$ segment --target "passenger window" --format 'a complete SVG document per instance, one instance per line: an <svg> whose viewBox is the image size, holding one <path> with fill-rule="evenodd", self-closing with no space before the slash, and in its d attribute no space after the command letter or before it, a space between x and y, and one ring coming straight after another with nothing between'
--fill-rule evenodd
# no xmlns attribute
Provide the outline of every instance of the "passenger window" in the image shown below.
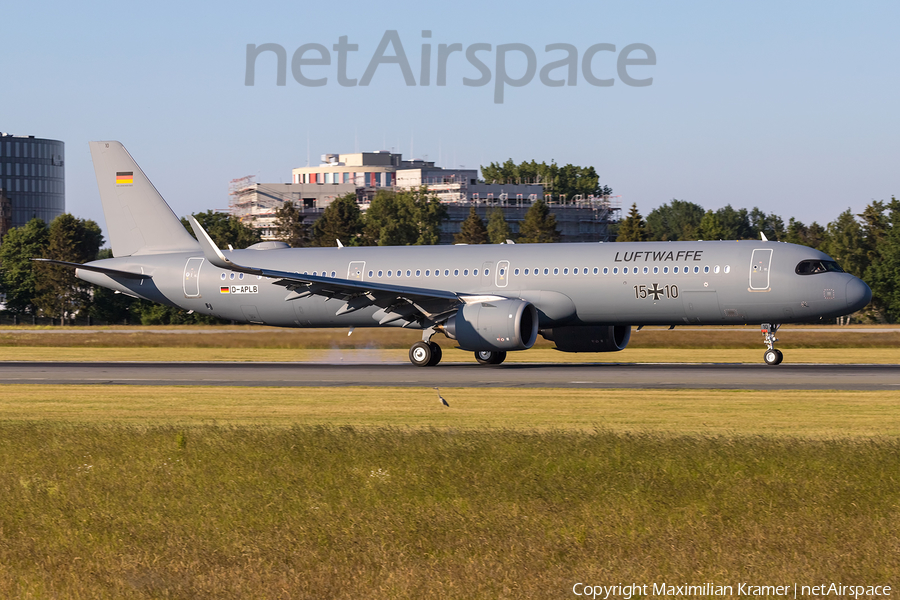
<svg viewBox="0 0 900 600"><path fill-rule="evenodd" d="M644 268L643 266L643 273L646 274L649 272L649 268L645 266Z"/></svg>
<svg viewBox="0 0 900 600"><path fill-rule="evenodd" d="M468 276L469 272L468 268L467 270L466 268L463 272L464 277L465 276Z"/></svg>
<svg viewBox="0 0 900 600"><path fill-rule="evenodd" d="M677 274L678 272L679 274L679 267L675 266L673 269L673 273Z"/></svg>
<svg viewBox="0 0 900 600"><path fill-rule="evenodd" d="M421 273L421 271L420 270L416 270L416 277L420 277Z"/></svg>
<svg viewBox="0 0 900 600"><path fill-rule="evenodd" d="M445 269L444 274L444 276L449 276L449 269Z"/></svg>
<svg viewBox="0 0 900 600"><path fill-rule="evenodd" d="M226 279L226 275L223 271L223 273L221 273L221 279L224 280Z"/></svg>
<svg viewBox="0 0 900 600"><path fill-rule="evenodd" d="M695 274L699 273L699 266L694 266L693 271Z"/></svg>
<svg viewBox="0 0 900 600"><path fill-rule="evenodd" d="M563 273L564 275L568 275L569 268L568 270L568 268L564 268Z"/></svg>
<svg viewBox="0 0 900 600"><path fill-rule="evenodd" d="M378 276L379 278L383 277L383 271L379 270L378 272Z"/></svg>
<svg viewBox="0 0 900 600"><path fill-rule="evenodd" d="M730 266L728 265L727 264L724 268L724 273L726 274L730 273Z"/></svg>
<svg viewBox="0 0 900 600"><path fill-rule="evenodd" d="M653 268L653 272L654 274L658 274L659 272L659 268L658 266L654 266Z"/></svg>
<svg viewBox="0 0 900 600"><path fill-rule="evenodd" d="M489 274L489 269L484 269L484 276L488 276Z"/></svg>
<svg viewBox="0 0 900 600"><path fill-rule="evenodd" d="M387 277L391 277L392 276L392 272L393 271L389 270L387 272Z"/></svg>
<svg viewBox="0 0 900 600"><path fill-rule="evenodd" d="M593 274L596 275L598 274L598 269L599 268L595 267L593 269Z"/></svg>
<svg viewBox="0 0 900 600"><path fill-rule="evenodd" d="M501 268L499 271L499 274L501 277L504 276L505 272L505 269Z"/></svg>
<svg viewBox="0 0 900 600"><path fill-rule="evenodd" d="M425 272L425 276L427 277L430 276L431 271L430 270L426 270Z"/></svg>
<svg viewBox="0 0 900 600"><path fill-rule="evenodd" d="M517 267L514 271L514 273L517 277L518 276L520 271L519 270Z"/></svg>
<svg viewBox="0 0 900 600"><path fill-rule="evenodd" d="M473 276L477 276L478 274L478 269L473 269Z"/></svg>
<svg viewBox="0 0 900 600"><path fill-rule="evenodd" d="M603 270L603 274L606 275L608 274L609 270L609 268L608 267L604 267Z"/></svg>
<svg viewBox="0 0 900 600"><path fill-rule="evenodd" d="M549 274L549 270L548 268L544 268L543 273L544 275L548 275Z"/></svg>
<svg viewBox="0 0 900 600"><path fill-rule="evenodd" d="M230 278L232 281L235 277L235 273L231 272L233 273L230 273ZM315 276L315 271L314 274Z"/></svg>
<svg viewBox="0 0 900 600"><path fill-rule="evenodd" d="M336 276L336 272L334 271L332 271L330 276L332 277L330 278L335 278Z"/></svg>
<svg viewBox="0 0 900 600"><path fill-rule="evenodd" d="M411 270L407 270L406 272L406 276L409 277L411 276Z"/></svg>
<svg viewBox="0 0 900 600"><path fill-rule="evenodd" d="M368 273L368 277L371 278L373 277L373 271L370 270Z"/></svg>
<svg viewBox="0 0 900 600"><path fill-rule="evenodd" d="M553 270L553 274L556 275L560 274L559 273L559 269L558 268L554 268Z"/></svg>
<svg viewBox="0 0 900 600"><path fill-rule="evenodd" d="M240 279L238 280L243 280L244 276L244 273L240 273L238 278Z"/></svg>
<svg viewBox="0 0 900 600"><path fill-rule="evenodd" d="M663 273L666 274L668 274L669 270L669 267L667 266L666 265L663 269Z"/></svg>
<svg viewBox="0 0 900 600"><path fill-rule="evenodd" d="M454 276L458 276L459 275L459 271L460 270L456 269L454 271Z"/></svg>
<svg viewBox="0 0 900 600"><path fill-rule="evenodd" d="M624 267L623 270L623 274L628 274L629 270L628 267Z"/></svg>
<svg viewBox="0 0 900 600"><path fill-rule="evenodd" d="M718 265L716 265L713 270L714 270L714 273L717 274L720 272L720 266Z"/></svg>
<svg viewBox="0 0 900 600"><path fill-rule="evenodd" d="M615 268L614 266L613 270L613 274L618 274L618 268Z"/></svg>
<svg viewBox="0 0 900 600"><path fill-rule="evenodd" d="M710 270L709 266L705 266L704 269L704 273L707 274L711 271Z"/></svg>
<svg viewBox="0 0 900 600"><path fill-rule="evenodd" d="M318 275L317 271L314 271L313 274L313 276L317 276ZM232 280L234 276L232 273Z"/></svg>
<svg viewBox="0 0 900 600"><path fill-rule="evenodd" d="M528 275L529 273L529 269L526 268L524 271L524 275Z"/></svg>

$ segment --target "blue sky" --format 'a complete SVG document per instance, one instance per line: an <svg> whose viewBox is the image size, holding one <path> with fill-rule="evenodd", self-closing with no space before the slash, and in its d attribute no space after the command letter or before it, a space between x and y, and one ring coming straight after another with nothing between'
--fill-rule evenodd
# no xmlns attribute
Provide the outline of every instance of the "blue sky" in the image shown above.
<svg viewBox="0 0 900 600"><path fill-rule="evenodd" d="M643 214L675 197L715 209L728 204L826 223L848 207L858 212L870 201L900 194L897 100L900 96L899 2L813 3L520 2L515 5L465 1L451 4L319 3L69 3L9 3L1 9L4 31L0 54L0 131L66 141L67 210L104 224L87 144L88 140L120 139L179 215L226 206L228 180L253 173L262 182L289 182L291 171L324 153L387 149L453 166L473 167L506 158L593 165L626 207L635 201ZM276 86L273 56L258 59L255 86L244 86L246 44L280 43L290 57L302 44L319 43L330 49L344 35L360 49L348 56L348 77L360 79L386 30L397 30L418 83L422 42L431 42L434 66L438 44L492 44L492 51L478 54L491 68L493 79L486 87L463 86L462 79L480 76L459 52L450 56L446 87L435 86L435 65L430 86L406 86L397 65L380 65L369 87L338 86L335 51L330 66L302 67L309 77L329 77L325 87L303 87L288 74L287 86ZM572 43L581 55L593 44L648 44L656 52L656 65L629 68L635 78L653 77L649 87L628 87L617 77L614 53L599 53L593 63L597 77L617 79L612 87L590 86L579 71L577 86L545 87L537 76L525 87L506 87L503 104L493 103L497 44L525 43L535 51L538 70L563 54L544 51L547 44ZM512 78L524 74L524 59L510 52L508 71Z"/></svg>

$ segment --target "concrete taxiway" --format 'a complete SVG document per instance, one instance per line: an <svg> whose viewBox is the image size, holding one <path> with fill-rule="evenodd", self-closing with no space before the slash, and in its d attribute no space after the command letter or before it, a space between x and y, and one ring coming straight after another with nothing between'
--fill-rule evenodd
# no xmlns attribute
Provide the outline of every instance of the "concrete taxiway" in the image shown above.
<svg viewBox="0 0 900 600"><path fill-rule="evenodd" d="M545 364L513 363L492 367L466 363L448 363L429 368L418 368L407 363L347 364L320 363L218 362L1 362L0 367L0 384L100 384L129 385L240 386L398 386L592 388L807 390L900 390L900 365L783 364L774 367L763 364L630 364L626 363L582 364Z"/></svg>

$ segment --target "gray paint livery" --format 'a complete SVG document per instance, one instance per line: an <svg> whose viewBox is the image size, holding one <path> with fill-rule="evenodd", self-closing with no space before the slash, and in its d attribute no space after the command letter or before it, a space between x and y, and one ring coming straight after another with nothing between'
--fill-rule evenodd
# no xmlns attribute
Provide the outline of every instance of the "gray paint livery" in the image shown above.
<svg viewBox="0 0 900 600"><path fill-rule="evenodd" d="M77 266L77 277L133 296L231 320L284 327L352 327L397 326L423 329L423 339L410 349L411 362L424 367L440 361L440 348L430 340L438 332L458 341L460 347L475 352L480 363L499 364L508 350L528 349L539 331L564 351L616 351L626 346L632 325L711 325L761 323L766 337L766 363L779 364L783 355L773 346L779 324L812 321L848 314L864 307L872 297L868 286L856 277L842 272L826 254L806 247L769 241L722 241L398 247L348 247L291 249L277 243L263 243L246 250L218 250L196 221L192 224L200 240L194 241L119 142L91 142L91 150L115 258Z"/></svg>

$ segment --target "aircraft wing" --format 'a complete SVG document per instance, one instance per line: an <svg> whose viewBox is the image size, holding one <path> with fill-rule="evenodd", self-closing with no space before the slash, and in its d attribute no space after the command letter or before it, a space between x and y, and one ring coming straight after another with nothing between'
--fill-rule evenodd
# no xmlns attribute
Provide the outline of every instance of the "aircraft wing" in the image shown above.
<svg viewBox="0 0 900 600"><path fill-rule="evenodd" d="M381 310L376 315L379 319L379 324L385 324L399 320L405 321L405 325L418 321L426 325L432 324L456 311L462 303L495 299L499 297L470 296L449 291L384 284L365 281L332 278L249 266L238 265L226 257L196 220L191 215L192 226L197 235L205 257L214 266L233 271L276 279L275 284L285 287L289 292L284 300L292 300L314 295L337 299L344 302L335 314L340 315L377 305Z"/></svg>

